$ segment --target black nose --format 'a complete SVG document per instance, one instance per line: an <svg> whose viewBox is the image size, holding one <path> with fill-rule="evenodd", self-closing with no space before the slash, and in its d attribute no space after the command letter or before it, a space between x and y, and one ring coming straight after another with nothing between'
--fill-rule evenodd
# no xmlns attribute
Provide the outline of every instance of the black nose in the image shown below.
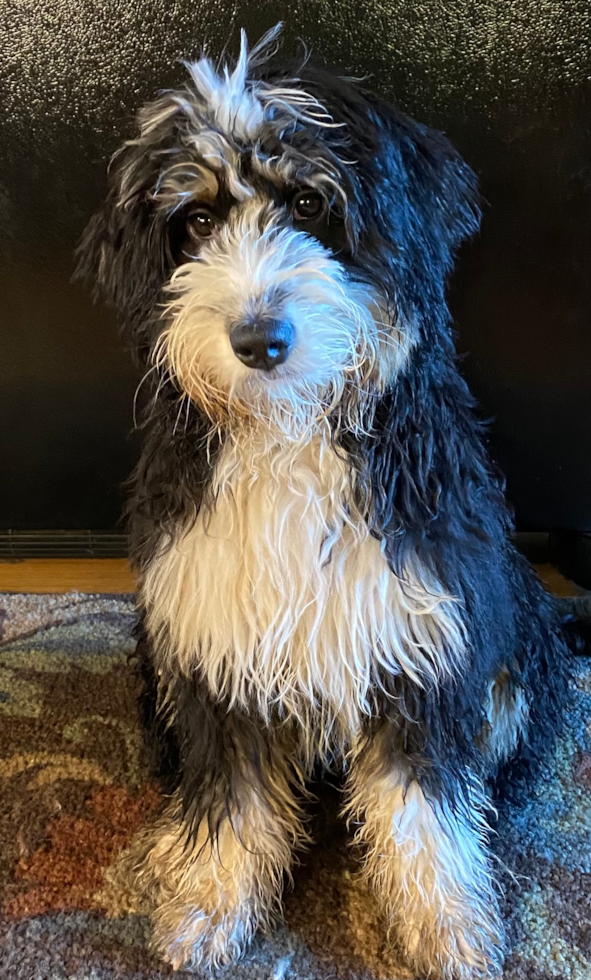
<svg viewBox="0 0 591 980"><path fill-rule="evenodd" d="M289 321L266 318L261 318L256 320L241 322L232 328L230 334L230 342L237 357L248 367L269 371L286 360L294 344L294 329Z"/></svg>

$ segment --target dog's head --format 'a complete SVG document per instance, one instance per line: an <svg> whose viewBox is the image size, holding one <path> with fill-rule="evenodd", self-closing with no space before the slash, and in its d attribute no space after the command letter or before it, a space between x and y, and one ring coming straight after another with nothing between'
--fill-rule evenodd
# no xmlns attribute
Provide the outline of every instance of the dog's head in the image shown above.
<svg viewBox="0 0 591 980"><path fill-rule="evenodd" d="M297 70L274 66L276 27L249 53L243 32L240 55L233 69L217 70L207 57L187 66L190 78L183 89L166 92L139 112L137 135L115 155L110 168L110 191L105 207L89 224L80 247L80 270L96 278L100 292L118 306L133 332L134 344L148 367L163 375L217 424L245 416L266 419L288 433L335 412L344 426L362 427L376 397L394 382L417 344L440 344L446 324L444 286L458 243L478 226L478 209L474 175L442 135L417 124L356 83L303 65Z"/></svg>

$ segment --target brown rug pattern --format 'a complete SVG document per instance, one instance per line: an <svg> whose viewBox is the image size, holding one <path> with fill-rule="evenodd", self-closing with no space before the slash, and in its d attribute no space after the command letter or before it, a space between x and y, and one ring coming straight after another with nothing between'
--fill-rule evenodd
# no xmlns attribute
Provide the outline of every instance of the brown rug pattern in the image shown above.
<svg viewBox="0 0 591 980"><path fill-rule="evenodd" d="M191 976L162 965L148 953L149 920L137 899L121 882L117 869L132 837L158 807L159 795L147 778L135 708L135 680L126 662L135 618L133 597L68 594L59 596L0 595L0 979L5 980L155 980ZM495 849L517 877L506 877L504 906L512 947L505 971L505 980L591 980L591 663L583 658L573 694L566 732L552 759L553 777L540 785L527 808L504 820ZM241 963L221 975L236 980L413 980L389 944L373 900L359 880L342 828L333 821L336 791L323 790L316 820L319 844L296 870L294 889L286 893L285 922L271 937L259 937Z"/></svg>

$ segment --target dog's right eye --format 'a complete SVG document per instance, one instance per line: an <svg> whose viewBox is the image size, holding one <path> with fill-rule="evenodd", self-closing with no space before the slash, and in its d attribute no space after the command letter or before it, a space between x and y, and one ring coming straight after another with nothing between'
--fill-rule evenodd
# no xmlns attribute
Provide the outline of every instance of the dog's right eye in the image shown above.
<svg viewBox="0 0 591 980"><path fill-rule="evenodd" d="M190 236L195 240L202 240L211 237L216 225L216 219L210 210L206 207L199 207L190 213L187 219L187 229Z"/></svg>
<svg viewBox="0 0 591 980"><path fill-rule="evenodd" d="M318 219L324 215L325 207L325 203L320 193L312 190L308 190L298 193L293 202L293 214L295 219L299 222L311 221Z"/></svg>

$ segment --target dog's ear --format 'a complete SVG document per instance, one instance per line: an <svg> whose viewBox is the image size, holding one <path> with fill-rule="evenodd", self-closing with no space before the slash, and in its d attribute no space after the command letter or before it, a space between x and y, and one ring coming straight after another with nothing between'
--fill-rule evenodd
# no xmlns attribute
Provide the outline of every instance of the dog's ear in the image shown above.
<svg viewBox="0 0 591 980"><path fill-rule="evenodd" d="M366 110L378 141L378 150L372 166L376 210L380 235L390 241L396 253L398 262L408 266L407 272L416 279L423 280L425 276L443 283L453 264L455 252L462 241L475 233L480 225L481 208L476 175L443 134L417 122L371 93L365 93Z"/></svg>
<svg viewBox="0 0 591 980"><path fill-rule="evenodd" d="M107 196L103 208L90 219L76 252L77 263L74 279L92 282L94 296L116 306L127 322L138 320L154 309L164 284L173 268L170 243L170 231L166 214L156 206L154 195L162 162L174 141L175 112L179 109L164 97L141 111L138 118L139 133L137 138L126 142L112 159L109 167Z"/></svg>

